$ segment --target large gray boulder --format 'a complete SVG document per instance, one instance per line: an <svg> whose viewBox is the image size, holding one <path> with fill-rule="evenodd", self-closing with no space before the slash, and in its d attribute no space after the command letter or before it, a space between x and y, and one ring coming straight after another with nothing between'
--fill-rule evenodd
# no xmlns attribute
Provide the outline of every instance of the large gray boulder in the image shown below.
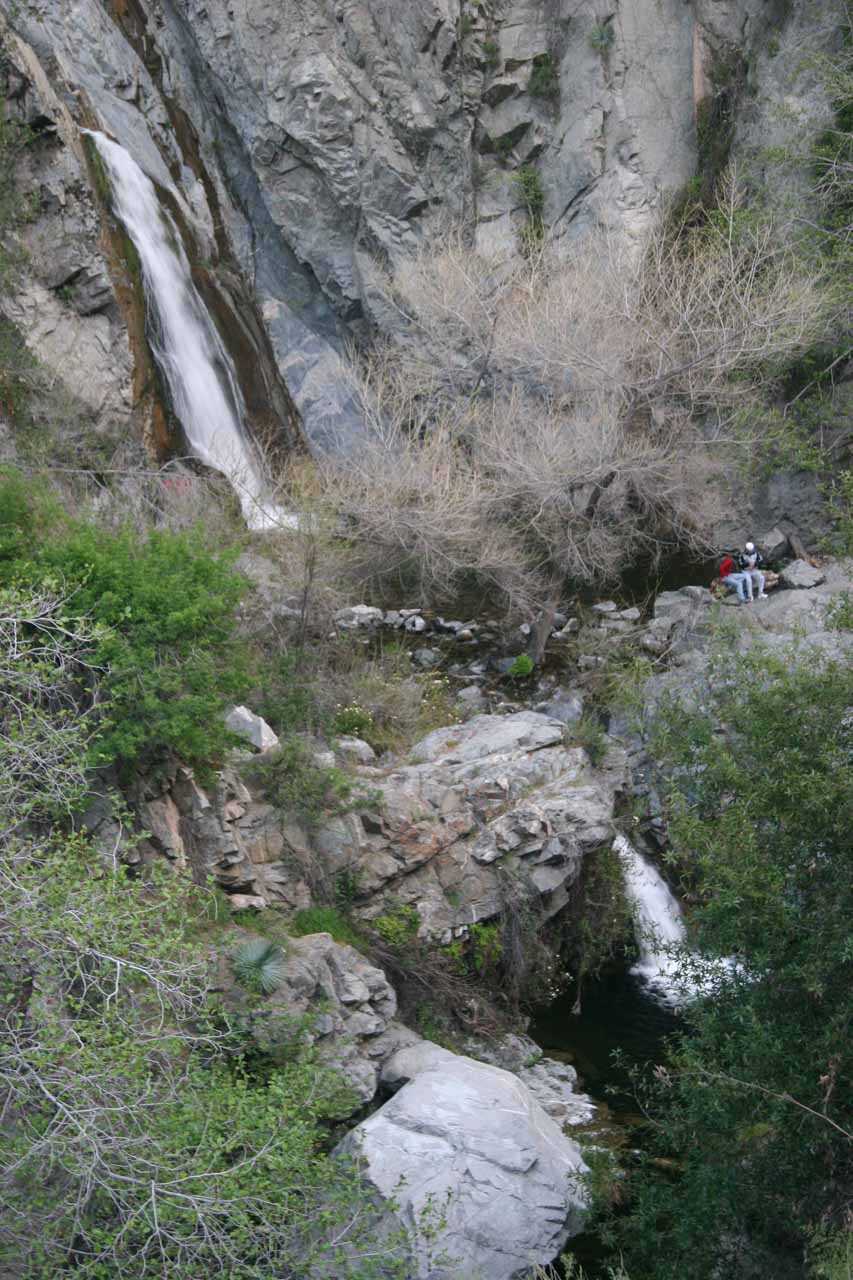
<svg viewBox="0 0 853 1280"><path fill-rule="evenodd" d="M806 561L798 559L783 569L780 576L782 585L790 589L810 589L821 585L825 580L825 574L820 570L815 568Z"/></svg>
<svg viewBox="0 0 853 1280"><path fill-rule="evenodd" d="M360 1159L364 1177L385 1204L385 1214L409 1230L413 1247L413 1280L521 1280L535 1264L547 1264L583 1225L586 1196L581 1180L585 1167L578 1147L544 1111L523 1082L508 1072L423 1042L394 1054L383 1071L383 1080L392 1087L406 1081L392 1099L350 1133L337 1150Z"/></svg>

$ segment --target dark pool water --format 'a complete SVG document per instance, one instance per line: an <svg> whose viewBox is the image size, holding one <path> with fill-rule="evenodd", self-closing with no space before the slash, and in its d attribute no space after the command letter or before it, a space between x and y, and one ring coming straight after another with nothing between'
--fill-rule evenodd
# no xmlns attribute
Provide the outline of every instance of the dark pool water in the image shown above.
<svg viewBox="0 0 853 1280"><path fill-rule="evenodd" d="M679 1027L680 1019L675 1010L650 998L645 987L626 970L606 975L585 985L580 1015L572 1014L576 994L571 991L535 1015L529 1032L547 1054L571 1061L579 1073L581 1087L599 1104L604 1131L596 1131L596 1121L590 1126L589 1141L622 1149L623 1160L627 1149L642 1143L641 1118L632 1088L630 1065L657 1064L665 1059L664 1039ZM606 1280L611 1256L594 1233L585 1233L571 1239L567 1247L581 1265L588 1280ZM621 1051L619 1062L612 1056L617 1049Z"/></svg>
<svg viewBox="0 0 853 1280"><path fill-rule="evenodd" d="M650 998L645 987L627 971L607 975L585 985L580 1015L572 1014L576 994L571 991L535 1014L530 1033L545 1052L569 1059L578 1070L583 1088L595 1098L608 1101L612 1109L634 1111L627 1063L660 1062L664 1056L663 1039L679 1026L680 1019L673 1009ZM614 1062L613 1053L618 1048L627 1062L624 1066Z"/></svg>

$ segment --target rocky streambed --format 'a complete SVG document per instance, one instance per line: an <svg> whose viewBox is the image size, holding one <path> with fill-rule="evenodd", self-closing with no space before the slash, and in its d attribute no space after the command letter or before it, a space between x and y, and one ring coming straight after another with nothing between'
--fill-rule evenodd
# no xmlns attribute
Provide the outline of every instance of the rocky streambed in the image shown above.
<svg viewBox="0 0 853 1280"><path fill-rule="evenodd" d="M668 693L705 703L713 699L708 660L721 626L728 628L734 657L758 642L774 652L793 646L849 662L853 633L832 626L832 604L853 588L853 563L788 566L774 595L748 608L730 608L701 586L659 594L647 614L601 601L572 635L573 650L561 683L554 671L505 696L486 680L473 686L488 709L425 735L402 758L380 758L359 738L334 740L323 756L345 766L370 798L364 806L312 827L281 814L244 774L242 752L206 786L185 767L136 784L131 798L148 837L126 855L131 859L166 858L201 882L213 876L251 934L251 911L283 919L311 903L315 865L353 885L352 915L366 926L391 916L406 921L414 943L451 948L500 915L510 885L543 927L571 909L573 891L588 861L609 850L633 800L631 831L652 854L667 838L642 720ZM381 967L325 932L289 939L284 973L257 1031L268 1036L278 1014L305 1018L320 1055L339 1066L367 1114L344 1141L340 1150L358 1155L376 1196L382 1223L401 1222L411 1231L413 1276L442 1280L482 1273L513 1280L555 1257L584 1224L584 1143L598 1143L609 1114L583 1091L613 1082L606 1063L616 1047L652 1057L673 1013L657 1014L638 985L617 973L587 992L580 1022L565 999L541 1010L532 1029L547 1050L525 1036L472 1036L459 1053L433 1043L400 1018L398 993ZM584 700L614 651L645 657L636 716L614 709L593 754L576 737ZM275 735L246 708L233 721L260 756L275 747ZM239 1007L242 997L222 956L219 973L225 998ZM90 814L90 826L114 841L114 822L105 807ZM474 646L470 663L489 662Z"/></svg>

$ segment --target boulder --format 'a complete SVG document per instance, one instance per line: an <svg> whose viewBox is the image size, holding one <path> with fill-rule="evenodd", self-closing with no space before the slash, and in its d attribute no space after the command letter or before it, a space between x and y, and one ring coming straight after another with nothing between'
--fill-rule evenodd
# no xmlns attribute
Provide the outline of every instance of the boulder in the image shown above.
<svg viewBox="0 0 853 1280"><path fill-rule="evenodd" d="M592 769L584 749L565 745L563 721L527 710L506 715L476 715L471 720L434 731L414 746L410 762L384 775L372 768L364 781L380 795L375 810L328 824L314 835L314 845L331 866L354 873L360 890L355 912L369 920L401 904L416 908L420 937L448 941L463 934L471 924L495 916L501 909L508 876L543 918L556 914L567 902L585 856L609 840L617 778Z"/></svg>
<svg viewBox="0 0 853 1280"><path fill-rule="evenodd" d="M441 655L440 651L427 647L423 647L414 650L412 654L412 660L420 667L424 669L430 669L438 665L441 660Z"/></svg>
<svg viewBox="0 0 853 1280"><path fill-rule="evenodd" d="M580 694L570 691L559 690L550 700L537 704L535 710L568 726L575 724L584 716L584 701Z"/></svg>
<svg viewBox="0 0 853 1280"><path fill-rule="evenodd" d="M777 526L758 537L758 545L768 561L777 561L786 555L789 550L789 536Z"/></svg>
<svg viewBox="0 0 853 1280"><path fill-rule="evenodd" d="M456 696L456 702L465 711L479 711L485 703L485 697L481 688L477 685L470 685L460 690Z"/></svg>
<svg viewBox="0 0 853 1280"><path fill-rule="evenodd" d="M274 1051L279 1038L285 1042L293 1033L293 1017L300 1017L321 1058L341 1072L353 1091L352 1112L374 1097L383 1063L403 1046L417 1042L418 1036L395 1021L397 998L385 975L354 948L335 942L329 934L319 933L288 940L281 985L265 999L263 1013L250 1021L251 1032L261 1048ZM228 957L219 964L228 1003L240 1003L243 996L230 978Z"/></svg>
<svg viewBox="0 0 853 1280"><path fill-rule="evenodd" d="M279 740L276 734L266 722L246 707L241 705L232 708L226 715L225 722L229 730L247 741L258 751L263 753L279 746Z"/></svg>
<svg viewBox="0 0 853 1280"><path fill-rule="evenodd" d="M376 754L372 747L365 741L356 737L344 736L336 739L335 748L338 753L363 765L372 764L376 759Z"/></svg>
<svg viewBox="0 0 853 1280"><path fill-rule="evenodd" d="M363 604L359 604L338 610L334 616L334 621L338 630L372 629L382 624L386 620L383 610Z"/></svg>
<svg viewBox="0 0 853 1280"><path fill-rule="evenodd" d="M820 570L815 568L804 560L797 559L781 571L780 578L782 585L790 589L810 589L821 585L825 579L824 573Z"/></svg>
<svg viewBox="0 0 853 1280"><path fill-rule="evenodd" d="M535 1264L548 1264L583 1224L587 1198L579 1179L586 1171L578 1146L564 1135L516 1075L424 1042L395 1054L382 1071L382 1081L393 1087L406 1081L390 1101L352 1131L336 1149L359 1160L363 1177L384 1203L386 1215L409 1230L413 1249L413 1280L451 1280L482 1275L492 1280L521 1280Z"/></svg>

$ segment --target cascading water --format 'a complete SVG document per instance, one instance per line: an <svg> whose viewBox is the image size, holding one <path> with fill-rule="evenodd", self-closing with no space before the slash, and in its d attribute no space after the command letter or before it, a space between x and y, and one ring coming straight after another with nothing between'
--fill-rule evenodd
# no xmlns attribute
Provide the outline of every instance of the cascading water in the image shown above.
<svg viewBox="0 0 853 1280"><path fill-rule="evenodd" d="M734 959L704 957L688 948L686 930L680 905L654 866L643 858L623 835L617 835L613 846L622 861L625 877L625 890L633 911L639 959L630 971L649 988L650 994L672 1005L680 1005L700 995L710 993L718 982L731 980L734 975L745 976L743 968Z"/></svg>
<svg viewBox="0 0 853 1280"><path fill-rule="evenodd" d="M672 1003L680 1002L689 994L683 981L678 980L678 951L686 949L686 931L680 906L657 870L640 855L622 834L614 840L614 848L622 862L625 878L625 891L633 911L639 959L631 971L659 995Z"/></svg>
<svg viewBox="0 0 853 1280"><path fill-rule="evenodd" d="M101 133L89 130L111 180L114 212L123 223L139 255L147 300L158 321L151 339L153 353L169 387L174 408L192 451L202 462L226 476L237 493L246 523L251 529L292 528L297 521L271 502L264 469L244 429L244 407L232 362L195 287L179 233L159 201L153 184L125 149Z"/></svg>

